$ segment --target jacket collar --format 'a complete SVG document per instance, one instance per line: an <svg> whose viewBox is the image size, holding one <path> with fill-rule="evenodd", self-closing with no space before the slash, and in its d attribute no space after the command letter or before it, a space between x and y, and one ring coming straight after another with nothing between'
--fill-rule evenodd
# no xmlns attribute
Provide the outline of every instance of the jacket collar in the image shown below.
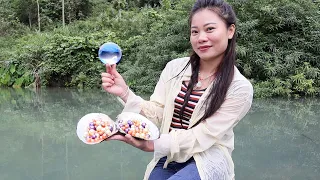
<svg viewBox="0 0 320 180"><path fill-rule="evenodd" d="M190 58L186 58L186 60L182 63L180 67L176 68L178 69L177 72L176 76L182 78L183 81L188 80L191 78L192 72L191 64L188 65L188 61L189 63ZM189 66L185 69L184 69L187 65Z"/></svg>

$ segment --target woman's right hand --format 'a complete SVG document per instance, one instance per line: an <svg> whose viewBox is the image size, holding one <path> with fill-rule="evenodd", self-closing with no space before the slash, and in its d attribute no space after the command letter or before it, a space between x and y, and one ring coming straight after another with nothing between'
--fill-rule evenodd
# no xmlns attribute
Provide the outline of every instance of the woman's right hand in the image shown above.
<svg viewBox="0 0 320 180"><path fill-rule="evenodd" d="M111 65L107 64L106 65L106 72L105 72L101 74L102 82L102 86L104 90L112 94L120 97L124 99L127 94L128 88L128 87L123 78L117 71L116 68L116 64Z"/></svg>

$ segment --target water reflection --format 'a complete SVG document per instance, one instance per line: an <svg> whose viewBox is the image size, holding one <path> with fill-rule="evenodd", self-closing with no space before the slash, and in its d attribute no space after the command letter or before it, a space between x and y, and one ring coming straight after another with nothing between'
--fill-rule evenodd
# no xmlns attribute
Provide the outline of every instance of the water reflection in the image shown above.
<svg viewBox="0 0 320 180"><path fill-rule="evenodd" d="M83 144L75 134L77 121L87 113L98 112L107 114L114 119L121 110L121 106L114 97L100 91L80 91L68 89L52 89L42 90L37 93L27 90L0 89L0 134L1 138L0 159L0 180L8 180L30 180L55 180L59 179L74 180L100 179L115 180L138 180L142 179L145 168L153 154L140 151L120 142L109 142L91 146ZM238 180L275 179L309 179L316 180L320 179L320 116L318 112L320 105L319 99L310 99L290 100L273 99L269 100L255 100L252 110L239 124L235 130L236 137L235 141L236 147L233 155L236 167L236 176Z"/></svg>
<svg viewBox="0 0 320 180"><path fill-rule="evenodd" d="M76 90L54 89L43 90L39 93L25 90L1 89L0 101L1 109L0 130L1 128L0 173L0 180L7 179L13 180L17 179L42 179L47 180L68 179L75 179L79 180L90 179L142 179L142 173L152 154L142 152L122 143L116 142L110 142L92 146L85 145L76 137L76 125L79 119L87 113L96 112L106 113L114 119L121 110L121 106L114 97L101 92L79 92Z"/></svg>
<svg viewBox="0 0 320 180"><path fill-rule="evenodd" d="M253 107L250 113L239 125L235 130L236 138L236 148L234 156L236 167L236 171L238 179L259 179L294 180L309 179L316 180L320 179L320 115L319 113L320 103L319 99L310 99L290 100L272 99L270 100L255 100Z"/></svg>

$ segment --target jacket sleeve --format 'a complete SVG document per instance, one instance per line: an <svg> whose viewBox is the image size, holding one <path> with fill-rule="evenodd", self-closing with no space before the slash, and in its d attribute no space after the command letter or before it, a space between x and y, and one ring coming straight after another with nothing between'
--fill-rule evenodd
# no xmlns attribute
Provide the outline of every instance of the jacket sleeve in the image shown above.
<svg viewBox="0 0 320 180"><path fill-rule="evenodd" d="M186 130L173 130L168 134L162 134L160 138L154 141L155 152L154 153L155 159L158 159L162 157L167 156L168 161L184 162L193 156L193 154L205 151L218 142L225 136L227 132L231 130L246 114L249 110L252 104L253 92L252 85L249 83L242 84L234 88L235 90L228 95L227 96L224 102L218 110L210 117L196 126L190 129Z"/></svg>
<svg viewBox="0 0 320 180"><path fill-rule="evenodd" d="M168 83L168 79L169 75L168 65L167 65L162 72L153 93L150 97L149 101L144 100L139 96L135 95L130 89L129 94L126 104L119 97L118 99L124 106L123 112L132 112L139 113L143 115L158 126L159 127L160 127L163 117L163 111L166 98L166 83Z"/></svg>

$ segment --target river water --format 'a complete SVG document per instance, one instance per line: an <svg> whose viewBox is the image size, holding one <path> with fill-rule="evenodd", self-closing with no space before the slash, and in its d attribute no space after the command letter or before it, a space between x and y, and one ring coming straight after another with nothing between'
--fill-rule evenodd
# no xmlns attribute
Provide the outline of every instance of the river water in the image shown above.
<svg viewBox="0 0 320 180"><path fill-rule="evenodd" d="M76 135L76 126L79 119L86 114L95 112L107 114L113 119L120 113L122 107L115 97L99 90L92 90L82 91L71 89L43 89L39 92L21 89L10 89L0 88L0 180L123 180L141 180L146 166L152 157L152 153L147 153L136 149L122 142L112 141L101 143L97 145L86 145L79 140ZM280 99L265 99L261 100L255 99L252 108L248 114L235 128L235 149L233 153L233 157L235 164L236 180L320 180L320 100L310 98L296 100Z"/></svg>

